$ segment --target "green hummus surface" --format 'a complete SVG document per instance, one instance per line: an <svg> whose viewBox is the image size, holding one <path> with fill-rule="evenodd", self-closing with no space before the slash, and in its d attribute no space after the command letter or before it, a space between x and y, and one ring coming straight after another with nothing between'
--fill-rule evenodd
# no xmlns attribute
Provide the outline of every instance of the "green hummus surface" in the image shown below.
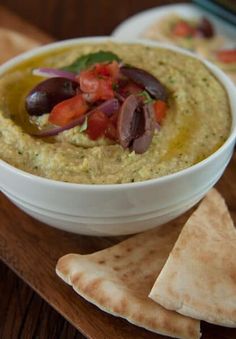
<svg viewBox="0 0 236 339"><path fill-rule="evenodd" d="M24 62L6 73L0 79L0 158L12 165L30 173L44 177L65 182L89 184L107 184L143 181L176 172L193 165L207 157L219 148L228 137L231 126L231 114L227 95L223 87L218 81L202 63L194 58L164 49L139 45L118 44L108 42L100 44L82 44L48 53ZM168 92L168 108L167 115L161 127L160 131L156 131L151 145L145 153L139 155L124 149L118 144L113 144L104 138L95 142L88 139L86 135L80 132L78 127L62 133L55 138L45 139L36 138L31 135L35 130L24 108L25 97L33 86L44 79L31 74L34 67L63 67L75 60L78 56L101 50L108 50L117 54L124 62L144 69L156 76L166 87ZM43 117L38 124L44 125Z"/></svg>

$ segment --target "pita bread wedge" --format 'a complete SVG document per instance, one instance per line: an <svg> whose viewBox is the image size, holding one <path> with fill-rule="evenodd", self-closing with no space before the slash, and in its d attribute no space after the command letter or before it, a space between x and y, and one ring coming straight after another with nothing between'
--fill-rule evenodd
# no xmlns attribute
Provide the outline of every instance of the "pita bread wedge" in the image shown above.
<svg viewBox="0 0 236 339"><path fill-rule="evenodd" d="M22 34L4 28L0 28L0 44L1 48L0 59L0 64L17 55L31 49L40 45L39 42L27 37Z"/></svg>
<svg viewBox="0 0 236 339"><path fill-rule="evenodd" d="M157 333L177 338L191 339L200 337L200 322L196 320L180 315L175 312L166 310L161 306L151 300L148 295L154 282L165 262L179 234L181 227L177 225L166 225L156 229L128 239L110 248L88 255L69 254L59 259L56 268L56 272L64 281L73 286L74 290L86 299L108 313L124 318L136 325L140 326Z"/></svg>
<svg viewBox="0 0 236 339"><path fill-rule="evenodd" d="M168 309L174 310L181 314L212 323L230 327L236 327L236 230L225 203L220 194L214 189L212 189L186 223L163 269L157 279L149 295L153 300L159 303Z"/></svg>

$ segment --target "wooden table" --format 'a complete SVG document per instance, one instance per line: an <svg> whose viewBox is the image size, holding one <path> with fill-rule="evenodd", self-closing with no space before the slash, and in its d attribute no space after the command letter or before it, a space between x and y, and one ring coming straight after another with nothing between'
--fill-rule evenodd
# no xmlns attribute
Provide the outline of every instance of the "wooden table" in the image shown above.
<svg viewBox="0 0 236 339"><path fill-rule="evenodd" d="M47 338L54 339L63 338L68 339L72 338L77 339L86 338L81 334L60 315L46 302L0 260L0 289L1 293L0 312L0 338L4 339L27 338ZM53 40L51 36L43 32L39 29L23 20L18 16L9 11L5 8L0 6L0 26L9 29L13 29L43 43L47 43ZM4 245L0 242L0 249Z"/></svg>
<svg viewBox="0 0 236 339"><path fill-rule="evenodd" d="M109 35L116 26L128 17L136 13L149 8L172 3L184 2L181 0L138 0L133 1L125 0L114 1L110 0L49 0L45 1L39 0L1 0L1 4L6 6L17 13L28 22L30 22L57 39L63 39L75 37L101 35ZM183 1L188 2L189 0Z"/></svg>
<svg viewBox="0 0 236 339"><path fill-rule="evenodd" d="M11 257L11 251L4 252L5 246L4 237L0 237L0 246L1 254L6 261L11 262L12 271L4 264L0 262L0 289L1 293L0 312L0 338L4 339L25 338L55 339L86 338L81 334L61 316L15 274L12 270L16 270L19 273L17 269L19 265L17 256ZM9 28L16 30L40 41L45 43L51 41L53 35L57 38L65 38L75 36L101 34L109 34L116 24L135 12L168 1L144 1L137 1L133 5L126 1L124 2L126 7L121 7L112 21L108 18L106 25L101 25L98 30L94 23L86 27L86 22L82 20L79 31L73 30L68 25L68 15L65 16L60 27L52 23L49 28L48 16L41 17L42 21L40 23L36 14L40 1L18 1L12 2L3 0L2 2L31 20L35 17L35 23L42 28L46 29L49 34L44 33L39 29L31 25L14 14L0 7L0 25ZM12 222L18 224L22 222L31 222L31 218L27 217L14 206L4 197L0 195L1 212L2 220L0 220L0 226L8 217L9 213L12 214ZM230 196L230 180L228 179L224 183L224 186L220 181L219 186L231 203L230 207L235 213L236 205L232 205L232 200ZM46 7L51 6L51 11L58 9L57 16L59 15L63 9L62 1L48 1ZM96 2L90 1L91 7L91 19L93 14L98 8L100 2L108 11L111 2L107 1ZM232 161L228 172L231 179L235 180L234 173L236 170L236 158ZM211 332L211 324L205 328L209 333L216 333L207 337L212 338L223 339L217 336L217 329ZM233 339L231 330L225 330L224 338ZM108 322L112 321L112 317L105 315L102 321ZM48 230L46 225L41 227L45 227L46 232L49 236L54 231ZM141 331L140 338L149 337L148 335ZM13 236L9 242L13 247L15 240ZM28 10L24 12L26 2L28 5ZM86 7L85 2L81 1L80 5ZM104 246L109 244L109 240L105 240ZM15 254L20 244L16 244L16 249ZM93 240L91 240L91 250L93 247ZM89 337L96 339L95 334ZM74 7L76 2L71 2ZM53 18L53 20L60 20L57 18ZM105 338L110 338L108 334ZM69 12L73 9L70 7ZM151 333L150 338L153 337Z"/></svg>
<svg viewBox="0 0 236 339"><path fill-rule="evenodd" d="M70 338L78 339L85 338L47 303L14 273L4 264L0 261L0 289L1 293L0 314L0 338L5 339L25 338L60 339L72 339Z"/></svg>

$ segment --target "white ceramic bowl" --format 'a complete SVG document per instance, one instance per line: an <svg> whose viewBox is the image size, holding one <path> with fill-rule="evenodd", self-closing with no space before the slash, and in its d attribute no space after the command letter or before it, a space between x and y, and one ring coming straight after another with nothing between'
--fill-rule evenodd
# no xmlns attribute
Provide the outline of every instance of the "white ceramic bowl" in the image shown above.
<svg viewBox="0 0 236 339"><path fill-rule="evenodd" d="M215 66L205 61L207 66L223 84L228 93L233 117L231 133L225 143L214 153L206 159L195 165L174 174L143 182L111 185L92 185L64 183L35 176L20 170L0 160L0 186L3 193L15 204L24 211L35 218L47 224L64 230L87 235L120 235L140 232L169 221L187 210L199 201L221 176L231 157L236 137L236 90L233 84L227 76ZM89 38L68 40L48 45L23 54L0 66L0 76L13 66L22 61L36 55L66 46L71 46L85 42L93 42L98 43L110 39L106 37L100 38ZM134 42L156 46L166 47L166 45L135 40ZM167 47L167 48L187 54L192 54L175 47ZM133 42L123 40L111 39L120 42Z"/></svg>

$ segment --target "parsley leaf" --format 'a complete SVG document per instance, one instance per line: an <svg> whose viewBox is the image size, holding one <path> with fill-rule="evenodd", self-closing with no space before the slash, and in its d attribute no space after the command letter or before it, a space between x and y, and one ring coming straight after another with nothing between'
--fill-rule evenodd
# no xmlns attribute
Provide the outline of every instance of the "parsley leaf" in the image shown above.
<svg viewBox="0 0 236 339"><path fill-rule="evenodd" d="M121 61L121 59L115 54L109 51L99 51L97 52L84 55L83 55L75 60L72 64L69 65L64 67L63 70L79 73L80 71L85 69L91 66L96 63L108 62L117 61Z"/></svg>
<svg viewBox="0 0 236 339"><path fill-rule="evenodd" d="M143 90L145 91L143 91L137 95L142 96L145 98L144 103L145 104L151 103L156 100L152 99L152 98L147 91Z"/></svg>

